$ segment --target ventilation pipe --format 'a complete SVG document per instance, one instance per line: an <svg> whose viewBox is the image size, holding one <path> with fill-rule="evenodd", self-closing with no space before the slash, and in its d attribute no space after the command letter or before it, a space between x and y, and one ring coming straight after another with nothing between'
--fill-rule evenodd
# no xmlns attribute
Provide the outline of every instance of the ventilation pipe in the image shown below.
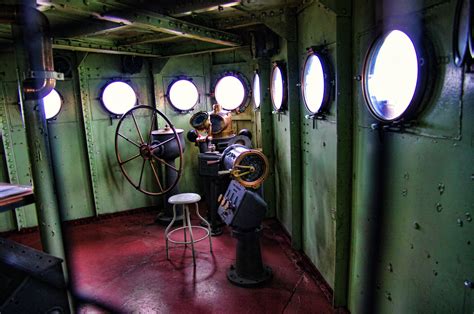
<svg viewBox="0 0 474 314"><path fill-rule="evenodd" d="M48 253L65 260L65 255L61 227L61 222L54 185L54 178L52 166L50 162L50 152L47 123L45 118L43 98L54 88L58 76L54 71L52 47L49 29L49 22L45 15L34 8L28 6L0 5L0 23L8 23L12 25L15 43L15 56L21 73L25 72L27 78L22 81L22 90L24 121L32 176L34 184L38 221L43 249ZM67 277L66 263L62 263L66 275Z"/></svg>
<svg viewBox="0 0 474 314"><path fill-rule="evenodd" d="M0 5L0 23L7 24L14 24L20 27L24 46L27 56L29 69L28 78L23 81L23 89L25 100L39 100L46 96L55 86L57 74L54 71L52 46L48 19L43 13L31 7L24 6L4 5Z"/></svg>

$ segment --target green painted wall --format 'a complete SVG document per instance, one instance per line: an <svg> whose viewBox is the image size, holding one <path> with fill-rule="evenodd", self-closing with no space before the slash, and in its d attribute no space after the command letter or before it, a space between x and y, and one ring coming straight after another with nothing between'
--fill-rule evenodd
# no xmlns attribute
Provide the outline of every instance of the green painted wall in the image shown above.
<svg viewBox="0 0 474 314"><path fill-rule="evenodd" d="M451 50L451 31L456 1L391 2L391 8L372 1L356 1L354 13L354 72L360 73L364 56L373 37L377 21L384 25L408 25L409 18L416 18L426 29L426 37L433 43L437 75L429 78L435 81L435 87L424 111L419 117L419 126L403 132L386 132L381 135L370 129L370 124L374 122L366 110L359 83L354 83L354 108L356 112L354 156L354 201L353 206L351 272L349 302L349 309L354 313L472 313L474 294L465 290L463 283L465 279L474 278L474 251L471 244L474 239L474 225L472 221L474 198L473 193L474 130L473 125L474 77L453 66ZM374 167L379 164L383 173L375 173ZM470 304L471 308L465 308L465 303Z"/></svg>
<svg viewBox="0 0 474 314"><path fill-rule="evenodd" d="M302 229L303 251L307 254L329 284L334 288L335 271L334 267L335 251L336 189L336 155L337 151L336 112L337 104L333 96L328 107L329 113L324 121L315 121L304 119L304 115L309 114L304 105L302 98L300 102L302 126L301 132L303 169L302 173L303 197L303 224ZM302 68L307 57L306 48L313 46L326 45L327 54L332 65L335 65L336 51L336 21L334 13L315 3L304 10L298 17L298 44L299 64Z"/></svg>

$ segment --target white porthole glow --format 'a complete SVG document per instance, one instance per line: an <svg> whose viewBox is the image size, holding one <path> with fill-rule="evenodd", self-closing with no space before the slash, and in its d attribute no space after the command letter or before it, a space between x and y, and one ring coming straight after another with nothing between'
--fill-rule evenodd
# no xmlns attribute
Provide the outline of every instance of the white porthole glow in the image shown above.
<svg viewBox="0 0 474 314"><path fill-rule="evenodd" d="M419 76L418 69L418 59L417 52L411 39L404 32L397 30L393 30L381 39L380 43L375 45L367 60L365 77L366 83L364 87L366 93L368 104L371 110L378 118L388 121L394 120L401 117L411 104L414 97Z"/></svg>
<svg viewBox="0 0 474 314"><path fill-rule="evenodd" d="M257 72L254 76L253 83L253 97L255 108L257 108L258 109L260 107L261 99L260 82L260 78Z"/></svg>
<svg viewBox="0 0 474 314"><path fill-rule="evenodd" d="M275 66L273 69L271 77L271 96L272 102L274 107L276 111L282 110L284 99L284 83L283 76L281 70L279 66Z"/></svg>
<svg viewBox="0 0 474 314"><path fill-rule="evenodd" d="M217 103L221 105L223 109L231 111L236 109L240 107L244 102L246 95L245 87L242 81L238 78L232 75L228 75L223 77L217 82L214 93Z"/></svg>
<svg viewBox="0 0 474 314"><path fill-rule="evenodd" d="M104 89L101 98L101 100L106 109L113 114L120 115L126 112L134 106L137 102L137 97L135 92L133 88L128 84L124 82L120 81L115 81L108 84Z"/></svg>
<svg viewBox="0 0 474 314"><path fill-rule="evenodd" d="M188 111L192 109L197 103L199 99L199 93L196 85L187 79L181 79L176 81L170 86L168 94L169 100L173 107L180 111Z"/></svg>
<svg viewBox="0 0 474 314"><path fill-rule="evenodd" d="M326 95L325 76L322 63L320 57L314 54L308 56L305 64L302 81L303 83L302 91L304 102L308 110L312 113L316 113L320 110L323 105L323 102Z"/></svg>
<svg viewBox="0 0 474 314"><path fill-rule="evenodd" d="M58 114L61 109L62 105L62 101L61 97L58 92L54 89L52 89L50 93L46 96L43 99L45 116L47 120L53 118Z"/></svg>

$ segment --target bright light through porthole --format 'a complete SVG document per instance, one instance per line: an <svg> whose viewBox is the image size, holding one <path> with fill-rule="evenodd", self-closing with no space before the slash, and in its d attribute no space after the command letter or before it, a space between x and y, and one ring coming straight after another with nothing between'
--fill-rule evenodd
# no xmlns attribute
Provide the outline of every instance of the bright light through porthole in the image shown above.
<svg viewBox="0 0 474 314"><path fill-rule="evenodd" d="M101 99L103 104L109 112L113 114L120 115L126 112L134 106L137 102L137 97L135 92L131 86L124 82L120 81L115 81L108 84L105 88L102 94Z"/></svg>
<svg viewBox="0 0 474 314"><path fill-rule="evenodd" d="M217 103L221 105L223 109L231 111L236 109L243 104L246 96L245 88L243 82L238 78L232 75L228 75L221 78L217 83L215 89L215 98Z"/></svg>
<svg viewBox="0 0 474 314"><path fill-rule="evenodd" d="M196 85L189 80L185 79L180 80L176 81L170 86L168 94L169 100L173 107L180 111L188 111L192 109L197 103L199 98L199 94Z"/></svg>
<svg viewBox="0 0 474 314"><path fill-rule="evenodd" d="M59 112L61 109L62 105L62 101L61 97L58 92L54 89L52 89L50 93L46 96L43 98L44 106L44 110L46 119L50 119L55 117Z"/></svg>
<svg viewBox="0 0 474 314"><path fill-rule="evenodd" d="M303 93L304 102L308 110L312 113L317 113L321 108L325 99L326 93L327 93L325 83L325 75L320 57L314 54L308 56L305 64L302 81L303 82L302 95Z"/></svg>
<svg viewBox="0 0 474 314"><path fill-rule="evenodd" d="M283 109L284 101L284 82L283 75L279 66L275 66L273 69L271 79L271 97L274 108L278 111Z"/></svg>
<svg viewBox="0 0 474 314"><path fill-rule="evenodd" d="M367 100L371 110L379 119L390 121L400 118L410 106L414 97L419 77L418 64L419 59L413 42L406 34L398 30L393 30L381 39L373 48L367 60L365 77L365 91Z"/></svg>
<svg viewBox="0 0 474 314"><path fill-rule="evenodd" d="M253 83L253 97L255 108L259 108L260 106L261 99L260 82L260 78L257 72L254 76Z"/></svg>

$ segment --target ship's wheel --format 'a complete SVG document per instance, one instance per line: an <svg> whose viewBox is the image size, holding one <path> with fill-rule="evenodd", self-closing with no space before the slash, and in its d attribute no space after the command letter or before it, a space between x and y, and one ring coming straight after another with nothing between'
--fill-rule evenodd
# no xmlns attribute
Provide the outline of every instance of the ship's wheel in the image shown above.
<svg viewBox="0 0 474 314"><path fill-rule="evenodd" d="M115 134L115 151L119 167L126 179L139 191L147 195L158 196L171 191L177 184L181 176L183 167L183 130L175 129L170 120L160 111L153 107L145 105L139 105L126 112L119 120Z"/></svg>

